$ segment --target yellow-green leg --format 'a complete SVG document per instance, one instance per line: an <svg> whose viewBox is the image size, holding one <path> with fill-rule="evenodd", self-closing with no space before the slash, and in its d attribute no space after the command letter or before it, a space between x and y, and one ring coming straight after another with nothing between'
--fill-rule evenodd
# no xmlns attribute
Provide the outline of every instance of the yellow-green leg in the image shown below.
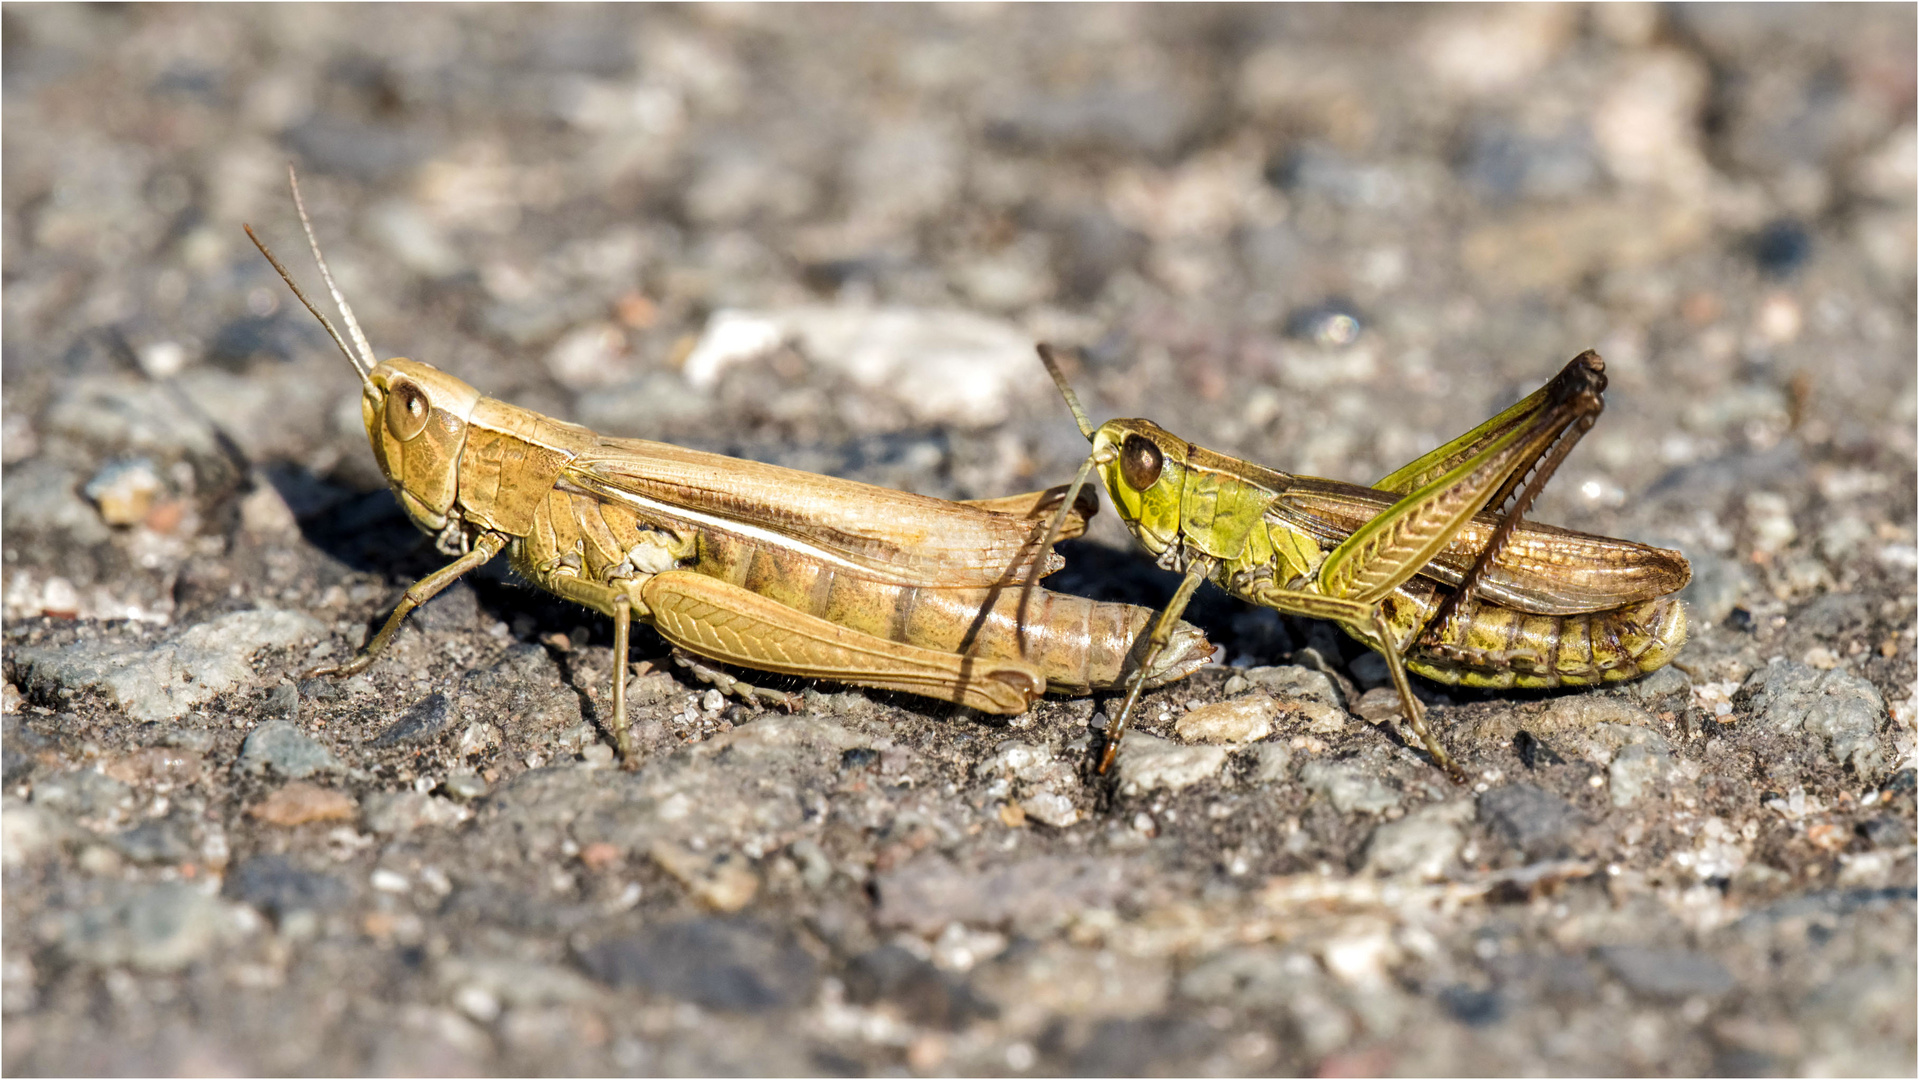
<svg viewBox="0 0 1919 1080"><path fill-rule="evenodd" d="M1129 690L1121 709L1106 733L1105 746L1097 771L1103 775L1115 760L1120 741L1145 688L1147 675L1170 640L1184 610L1199 586L1217 565L1214 559L1200 558L1189 564L1186 576L1174 596L1155 622L1150 636L1148 649L1129 680Z"/></svg>
<svg viewBox="0 0 1919 1080"><path fill-rule="evenodd" d="M442 591L466 573L488 562L507 546L508 538L497 533L481 533L470 550L448 565L419 580L407 589L380 631L351 661L341 665L313 669L305 677L326 676L349 676L365 670L389 645L407 616L416 608Z"/></svg>

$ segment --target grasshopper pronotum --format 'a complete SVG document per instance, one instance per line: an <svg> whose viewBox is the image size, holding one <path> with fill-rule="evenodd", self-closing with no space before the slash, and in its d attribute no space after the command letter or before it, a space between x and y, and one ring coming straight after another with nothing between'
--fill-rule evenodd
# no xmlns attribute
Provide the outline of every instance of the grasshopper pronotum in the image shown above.
<svg viewBox="0 0 1919 1080"><path fill-rule="evenodd" d="M1563 459L1603 409L1604 364L1596 352L1583 352L1540 390L1491 419L1368 487L1278 472L1193 445L1145 419L1115 420L1093 426L1047 345L1039 354L1094 449L1068 491L1070 498L1096 469L1124 523L1164 566L1186 576L1154 628L1145 660L1147 665L1201 582L1209 579L1236 596L1290 614L1331 620L1385 658L1404 716L1435 760L1457 779L1463 774L1427 727L1405 670L1445 683L1491 688L1584 685L1634 678L1668 664L1686 640L1685 606L1671 595L1688 583L1691 569L1680 552L1523 521L1524 515ZM1144 686L1133 679L1124 704L1109 730L1100 769L1108 767Z"/></svg>
<svg viewBox="0 0 1919 1080"><path fill-rule="evenodd" d="M1183 623L1159 634L1148 669L1136 668L1151 610L1046 592L1025 611L1018 585L1057 570L1063 560L1035 535L1063 493L1056 490L971 503L957 503L649 441L613 438L491 398L427 364L402 358L378 362L327 268L290 169L295 204L318 266L354 345L353 349L248 227L248 235L361 375L363 421L377 461L406 512L454 561L410 586L380 630L351 661L313 674L347 675L363 670L389 645L408 613L463 575L506 551L515 570L538 587L611 616L615 626L610 733L625 763L636 763L625 714L630 622L645 620L677 648L722 663L939 698L991 713L1017 714L1048 689L1082 693L1126 680L1153 686L1181 678L1209 660L1213 650L1197 630ZM1075 495L1054 517L1053 534L1077 532L1098 505Z"/></svg>

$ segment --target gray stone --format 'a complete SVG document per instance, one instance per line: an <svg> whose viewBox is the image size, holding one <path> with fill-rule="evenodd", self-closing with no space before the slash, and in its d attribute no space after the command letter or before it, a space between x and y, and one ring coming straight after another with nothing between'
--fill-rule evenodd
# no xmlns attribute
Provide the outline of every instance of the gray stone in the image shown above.
<svg viewBox="0 0 1919 1080"><path fill-rule="evenodd" d="M1832 759L1861 775L1871 775L1883 766L1886 757L1877 733L1887 714L1884 699L1871 682L1840 668L1822 671L1797 662L1783 660L1754 672L1735 696L1734 705L1752 711L1753 722L1765 730L1784 734L1799 730L1825 738Z"/></svg>
<svg viewBox="0 0 1919 1080"><path fill-rule="evenodd" d="M990 1018L998 1013L991 1003L980 998L966 983L939 970L933 964L896 945L882 945L852 958L842 976L846 999L854 1004L888 1007L909 1023L957 1031L975 1018Z"/></svg>
<svg viewBox="0 0 1919 1080"><path fill-rule="evenodd" d="M1461 826L1473 817L1473 804L1465 799L1422 807L1398 821L1381 824L1373 832L1367 843L1364 861L1365 868L1382 875L1409 877L1418 880L1441 880L1449 872L1464 842Z"/></svg>
<svg viewBox="0 0 1919 1080"><path fill-rule="evenodd" d="M1601 946L1597 951L1600 958L1613 973L1635 992L1654 998L1677 999L1695 996L1719 996L1735 987L1733 976L1715 959L1708 955L1684 949L1667 949L1629 945Z"/></svg>
<svg viewBox="0 0 1919 1080"><path fill-rule="evenodd" d="M60 947L72 960L103 966L128 965L147 972L175 972L199 960L239 933L240 927L222 902L197 888L179 883L163 883L139 889L118 899L68 913L63 917Z"/></svg>
<svg viewBox="0 0 1919 1080"><path fill-rule="evenodd" d="M122 375L85 376L67 384L48 407L43 429L112 452L137 451L168 458L183 454L210 456L220 453L216 436L206 423L191 410L182 409L168 387L151 379ZM9 475L9 502L13 498Z"/></svg>
<svg viewBox="0 0 1919 1080"><path fill-rule="evenodd" d="M129 860L140 863L161 864L178 863L195 857L199 853L193 842L191 823L173 815L146 822L117 834L109 840L114 849Z"/></svg>
<svg viewBox="0 0 1919 1080"><path fill-rule="evenodd" d="M1137 887L1121 860L1095 857L1039 857L1000 867L964 869L941 856L928 854L876 877L874 885L879 901L877 920L884 926L905 928L930 935L955 922L993 926L1002 924L1038 928L1055 925L1081 909L1110 907Z"/></svg>
<svg viewBox="0 0 1919 1080"><path fill-rule="evenodd" d="M255 678L249 659L263 647L285 647L324 636L322 624L301 613L273 610L236 612L190 627L158 646L148 647L112 640L95 640L62 647L24 647L15 653L22 681L40 688L99 689L134 720L155 721L174 719L218 695Z"/></svg>
<svg viewBox="0 0 1919 1080"><path fill-rule="evenodd" d="M37 763L34 758L14 750L11 746L0 748L0 785L10 788L31 774Z"/></svg>
<svg viewBox="0 0 1919 1080"><path fill-rule="evenodd" d="M791 340L815 364L834 370L862 387L886 394L922 423L982 427L1005 420L1013 403L1038 386L1030 336L1014 325L961 310L898 307L856 308L818 304L765 312L717 311L684 366L686 379L697 389L712 387L726 367L756 358Z"/></svg>
<svg viewBox="0 0 1919 1080"><path fill-rule="evenodd" d="M411 617L412 625L428 633L451 633L470 629L478 624L480 613L477 593L469 583L463 580L454 583L416 610Z"/></svg>
<svg viewBox="0 0 1919 1080"><path fill-rule="evenodd" d="M1200 1018L1174 1015L1157 1015L1137 1018L1120 1017L1103 1020L1093 1030L1088 1040L1073 1053L1069 1066L1071 1076L1167 1075L1182 1072L1177 1063L1197 1060L1217 1046L1217 1029Z"/></svg>
<svg viewBox="0 0 1919 1080"><path fill-rule="evenodd" d="M820 716L765 714L732 730L648 761L637 777L613 770L602 773L550 768L526 772L499 787L487 805L532 828L566 827L579 844L605 841L625 850L646 851L660 840L697 849L709 844L728 849L781 847L804 821L819 778L835 772L846 750L871 746L876 738ZM730 793L724 800L712 797L717 790Z"/></svg>
<svg viewBox="0 0 1919 1080"><path fill-rule="evenodd" d="M0 504L0 522L9 534L62 533L73 543L85 546L104 543L111 538L111 532L94 508L79 494L80 474L54 461L41 458L11 470L6 475L6 497Z"/></svg>
<svg viewBox="0 0 1919 1080"><path fill-rule="evenodd" d="M1292 755L1291 749L1286 743L1266 742L1254 747L1256 759L1252 779L1255 783L1267 783L1283 781L1288 778Z"/></svg>
<svg viewBox="0 0 1919 1080"><path fill-rule="evenodd" d="M301 779L321 773L340 773L345 768L330 750L293 725L282 721L271 721L261 725L249 734L242 746L238 766L243 771L261 775L269 770L291 779Z"/></svg>
<svg viewBox="0 0 1919 1080"><path fill-rule="evenodd" d="M1055 828L1066 828L1078 822L1081 817L1078 808L1069 797L1054 792L1041 792L1020 801L1020 806L1028 818Z"/></svg>
<svg viewBox="0 0 1919 1080"><path fill-rule="evenodd" d="M1159 789L1178 791L1217 774L1223 767L1229 755L1228 747L1216 745L1183 745L1138 731L1127 732L1121 742L1116 763L1122 792L1141 792Z"/></svg>
<svg viewBox="0 0 1919 1080"><path fill-rule="evenodd" d="M1323 796L1342 814L1358 811L1379 813L1400 805L1402 795L1373 775L1367 763L1353 760L1345 761L1314 760L1306 763L1300 770L1300 781L1307 789Z"/></svg>
<svg viewBox="0 0 1919 1080"><path fill-rule="evenodd" d="M1263 739L1272 733L1272 721L1281 706L1272 696L1261 690L1235 696L1225 701L1201 705L1184 713L1175 721L1175 732L1182 741L1221 744L1245 744Z"/></svg>
<svg viewBox="0 0 1919 1080"><path fill-rule="evenodd" d="M301 869L285 856L270 854L249 858L227 875L223 887L223 895L259 909L278 921L295 911L324 913L339 909L352 900L352 887L346 880L331 874Z"/></svg>
<svg viewBox="0 0 1919 1080"><path fill-rule="evenodd" d="M291 723L297 722L300 712L301 694L299 688L290 682L283 682L268 692L264 710L269 715L281 720Z"/></svg>
<svg viewBox="0 0 1919 1080"><path fill-rule="evenodd" d="M1856 830L1874 849L1895 849L1912 845L1914 841L1913 823L1910 819L1892 815L1883 815L1861 823Z"/></svg>
<svg viewBox="0 0 1919 1080"><path fill-rule="evenodd" d="M753 920L712 918L689 920L651 927L635 935L590 944L578 951L579 962L593 978L616 987L633 987L724 1011L752 1013L799 1006L811 998L819 976L817 961L788 935Z"/></svg>
<svg viewBox="0 0 1919 1080"><path fill-rule="evenodd" d="M203 728L175 728L162 733L160 740L161 745L204 755L211 751L217 742L213 732Z"/></svg>
<svg viewBox="0 0 1919 1080"><path fill-rule="evenodd" d="M448 796L460 801L469 801L483 797L488 791L487 782L477 774L469 772L459 772L449 775L443 783L443 787Z"/></svg>
<svg viewBox="0 0 1919 1080"><path fill-rule="evenodd" d="M1696 549L1687 552L1692 571L1691 581L1679 594L1680 600L1685 603L1692 618L1704 625L1717 625L1731 613L1748 586L1748 573L1742 564Z"/></svg>
<svg viewBox="0 0 1919 1080"><path fill-rule="evenodd" d="M603 993L591 981L572 969L555 964L497 958L477 958L456 957L442 962L436 972L441 985L457 987L478 987L509 1007L524 1008L592 1001Z"/></svg>
<svg viewBox="0 0 1919 1080"><path fill-rule="evenodd" d="M1054 760L1053 755L1046 747L1018 740L1005 740L996 745L994 755L975 768L975 775L984 778L1003 775L1029 780L1037 779L1044 775Z"/></svg>
<svg viewBox="0 0 1919 1080"><path fill-rule="evenodd" d="M8 796L0 813L0 863L10 868L24 866L54 852L66 828L55 815Z"/></svg>
<svg viewBox="0 0 1919 1080"><path fill-rule="evenodd" d="M404 835L424 827L436 827L457 824L466 820L473 814L470 808L446 798L409 790L395 792L378 792L370 794L365 799L363 816L366 827L372 832L382 835Z"/></svg>
<svg viewBox="0 0 1919 1080"><path fill-rule="evenodd" d="M1643 704L1651 705L1664 699L1690 694L1692 681L1684 671L1670 665L1659 669L1627 684L1626 689L1632 696Z"/></svg>
<svg viewBox="0 0 1919 1080"><path fill-rule="evenodd" d="M1558 796L1530 784L1510 784L1484 792L1478 799L1478 817L1532 860L1560 857L1569 853L1578 834L1587 822L1577 809Z"/></svg>
<svg viewBox="0 0 1919 1080"><path fill-rule="evenodd" d="M1342 709L1344 705L1338 689L1331 678L1323 672L1303 666L1284 665L1248 668L1239 673L1239 677L1281 699L1304 699L1316 701L1336 709Z"/></svg>
<svg viewBox="0 0 1919 1080"><path fill-rule="evenodd" d="M1069 94L1021 97L990 122L988 132L995 138L1020 145L1056 151L1109 151L1158 157L1174 152L1204 115L1195 103L1161 86L1124 87L1108 85Z"/></svg>
<svg viewBox="0 0 1919 1080"><path fill-rule="evenodd" d="M434 693L415 705L372 740L371 745L377 747L424 744L432 741L444 732L458 717L457 711L444 694Z"/></svg>
<svg viewBox="0 0 1919 1080"><path fill-rule="evenodd" d="M1637 704L1607 693L1589 692L1558 697L1548 702L1543 710L1526 724L1528 730L1542 738L1564 734L1573 737L1562 741L1569 747L1578 746L1589 760L1603 764L1617 747L1640 738L1633 728L1656 735L1660 732L1658 719Z"/></svg>
<svg viewBox="0 0 1919 1080"><path fill-rule="evenodd" d="M131 811L134 802L132 790L128 785L91 769L69 770L40 780L33 787L32 798L35 805L80 819L106 821L114 820Z"/></svg>
<svg viewBox="0 0 1919 1080"><path fill-rule="evenodd" d="M575 412L580 423L610 435L659 438L661 431L673 425L697 421L712 411L713 403L709 395L691 386L678 373L654 371L644 373L632 381L580 394L575 400Z"/></svg>
<svg viewBox="0 0 1919 1080"><path fill-rule="evenodd" d="M1282 1004L1295 993L1312 991L1325 978L1317 961L1307 953L1289 951L1262 944L1224 950L1202 959L1180 978L1177 988L1182 996L1203 1003L1268 1008Z"/></svg>
<svg viewBox="0 0 1919 1080"><path fill-rule="evenodd" d="M1671 756L1663 740L1631 743L1619 749L1608 766L1609 793L1612 804L1617 807L1629 806L1667 778L1672 765Z"/></svg>

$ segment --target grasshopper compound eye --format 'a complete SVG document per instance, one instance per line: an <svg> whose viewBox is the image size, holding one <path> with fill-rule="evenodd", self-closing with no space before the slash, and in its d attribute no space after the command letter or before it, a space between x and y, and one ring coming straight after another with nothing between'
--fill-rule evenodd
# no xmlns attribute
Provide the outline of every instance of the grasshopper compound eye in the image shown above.
<svg viewBox="0 0 1919 1080"><path fill-rule="evenodd" d="M1163 458L1160 450L1151 440L1137 434L1129 434L1123 442L1119 462L1122 478L1133 489L1143 491L1152 487L1160 477L1163 465Z"/></svg>
<svg viewBox="0 0 1919 1080"><path fill-rule="evenodd" d="M392 386L386 402L385 417L387 428L394 437L402 441L410 440L419 434L425 426L429 410L424 393L411 382L397 381Z"/></svg>

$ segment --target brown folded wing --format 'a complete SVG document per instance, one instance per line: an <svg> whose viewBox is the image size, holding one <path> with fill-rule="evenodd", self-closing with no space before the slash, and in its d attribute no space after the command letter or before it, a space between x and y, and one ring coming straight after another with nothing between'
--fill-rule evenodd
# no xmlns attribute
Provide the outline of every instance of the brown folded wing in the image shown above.
<svg viewBox="0 0 1919 1080"><path fill-rule="evenodd" d="M859 566L876 580L926 587L985 587L1023 581L1046 523L949 501L645 440L602 438L572 459L566 474L573 484L605 498L620 499L670 518L766 536L772 542L811 547ZM1040 567L1042 575L1056 569L1062 560L1051 554Z"/></svg>
<svg viewBox="0 0 1919 1080"><path fill-rule="evenodd" d="M1480 584L1480 597L1523 611L1553 616L1606 610L1671 594L1690 580L1690 566L1679 552L1629 541L1586 534L1549 525L1524 522ZM1360 486L1306 477L1293 477L1269 514L1270 519L1306 532L1331 547L1396 502L1399 496ZM1471 568L1500 519L1484 511L1473 518L1420 574L1443 584L1457 585Z"/></svg>

